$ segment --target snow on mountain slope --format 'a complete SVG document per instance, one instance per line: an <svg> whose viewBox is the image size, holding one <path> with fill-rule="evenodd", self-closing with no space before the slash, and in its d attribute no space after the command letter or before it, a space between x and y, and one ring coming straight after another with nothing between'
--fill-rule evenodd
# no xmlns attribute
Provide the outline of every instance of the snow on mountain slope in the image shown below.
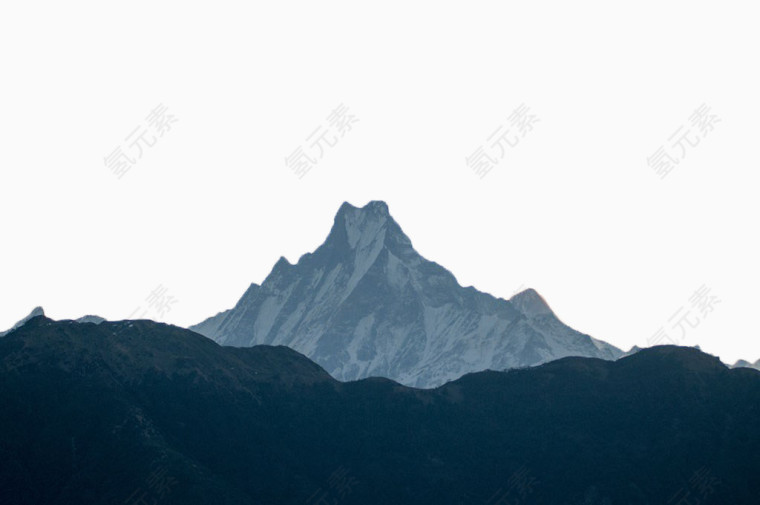
<svg viewBox="0 0 760 505"><path fill-rule="evenodd" d="M460 285L448 270L420 256L413 248L411 242L391 216L385 202L374 201L359 209L345 202L339 210L326 241L314 252L303 255L294 266L282 257L261 286L252 284L234 308L218 314L190 328L224 345L251 346L259 344L286 345L308 356L339 380L352 380L373 376L383 376L411 386L434 387L474 371L530 366L570 355L614 359L623 354L619 349L569 328L558 319L540 295L530 288L506 301Z"/></svg>

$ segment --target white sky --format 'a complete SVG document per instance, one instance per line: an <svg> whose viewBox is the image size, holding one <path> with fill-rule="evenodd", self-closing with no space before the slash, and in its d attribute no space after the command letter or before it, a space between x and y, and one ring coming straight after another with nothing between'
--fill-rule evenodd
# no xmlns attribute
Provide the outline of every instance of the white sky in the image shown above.
<svg viewBox="0 0 760 505"><path fill-rule="evenodd" d="M117 6L100 2L2 2L0 16L0 328L5 329L40 304L52 318L73 318L92 313L119 320L147 307L146 297L160 284L177 300L164 315L149 312L147 316L186 326L234 305L250 282L261 282L281 254L293 262L322 243L343 200L360 206L372 199L383 199L420 253L450 269L461 283L506 298L523 285L536 288L567 324L623 348L642 345L661 327L686 346L696 344L728 361L760 358L756 310L760 306L757 225L759 83L757 17L746 2L641 2L615 7L609 2L312 2L216 2L209 4L135 1ZM283 161L342 102L360 121L300 180ZM483 179L477 177L464 161L523 102L540 120ZM721 120L667 177L660 179L646 161L705 102ZM105 166L104 160L162 102L178 120L120 180ZM721 300L707 316L698 316L688 299L703 283ZM682 335L668 319L683 306L692 325Z"/></svg>

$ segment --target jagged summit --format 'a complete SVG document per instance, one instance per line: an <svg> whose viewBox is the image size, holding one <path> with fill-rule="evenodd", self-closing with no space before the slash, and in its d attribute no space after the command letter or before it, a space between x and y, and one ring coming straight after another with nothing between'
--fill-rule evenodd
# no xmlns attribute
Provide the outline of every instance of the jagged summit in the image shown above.
<svg viewBox="0 0 760 505"><path fill-rule="evenodd" d="M390 214L388 206L384 201L372 201L362 207L357 207L347 202L343 203L335 216L333 226L325 243L329 249L346 247L352 251L369 253L384 246L404 245L411 248L411 242Z"/></svg>
<svg viewBox="0 0 760 505"><path fill-rule="evenodd" d="M370 223L374 224L375 229L382 228L385 223L394 222L390 214L388 205L382 201L371 201L362 207L358 207L346 202L342 204L335 215L333 227L333 232L338 228L344 228L348 233L355 232L362 233L371 232L373 228Z"/></svg>
<svg viewBox="0 0 760 505"><path fill-rule="evenodd" d="M247 346L262 344L286 345L308 356L341 381L380 376L417 387L434 387L470 372L535 365L565 356L586 356L613 359L623 353L619 349L571 329L558 320L543 298L533 290L527 290L507 300L461 286L447 269L422 257L391 215L385 202L373 201L362 207L342 203L325 242L314 251L303 255L294 266L281 257L261 286L252 285L233 309L218 314L190 328L224 345Z"/></svg>
<svg viewBox="0 0 760 505"><path fill-rule="evenodd" d="M545 300L545 299L532 288L528 288L513 296L510 300L519 310L527 315L533 316L540 315L555 315Z"/></svg>
<svg viewBox="0 0 760 505"><path fill-rule="evenodd" d="M35 317L41 316L45 315L44 311L42 307L38 306L33 309L30 314L25 317L19 321L12 327L6 331L0 332L0 338L19 328Z"/></svg>
<svg viewBox="0 0 760 505"><path fill-rule="evenodd" d="M286 268L293 265L283 256L281 256L277 261L274 266L273 269L284 268Z"/></svg>
<svg viewBox="0 0 760 505"><path fill-rule="evenodd" d="M346 201L340 205L336 218L351 212L372 213L376 215L383 215L386 217L390 217L389 208L386 202L379 200L372 200L362 207L358 207Z"/></svg>

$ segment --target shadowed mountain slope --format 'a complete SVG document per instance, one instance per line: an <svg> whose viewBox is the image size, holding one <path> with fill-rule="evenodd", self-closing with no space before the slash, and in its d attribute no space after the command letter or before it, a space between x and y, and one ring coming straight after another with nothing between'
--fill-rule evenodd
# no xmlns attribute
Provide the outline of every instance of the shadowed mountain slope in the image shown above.
<svg viewBox="0 0 760 505"><path fill-rule="evenodd" d="M755 504L760 489L756 474L760 464L760 373L747 369L730 369L697 349L669 347L647 349L617 361L570 357L525 370L474 373L430 391L409 388L384 378L339 383L306 357L285 347L225 348L191 331L146 321L79 323L35 317L0 341L0 504L29 505L140 503L183 504L297 504L327 502L345 504L480 504L503 498L510 503L561 504L588 503L663 504L678 493L704 491L694 487L709 478L709 503Z"/></svg>

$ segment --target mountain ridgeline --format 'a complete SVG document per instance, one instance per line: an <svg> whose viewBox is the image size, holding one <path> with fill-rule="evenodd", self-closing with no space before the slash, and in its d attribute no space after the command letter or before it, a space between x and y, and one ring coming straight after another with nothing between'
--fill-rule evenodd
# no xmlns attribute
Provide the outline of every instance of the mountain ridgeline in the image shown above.
<svg viewBox="0 0 760 505"><path fill-rule="evenodd" d="M561 322L538 293L529 288L506 301L460 285L448 270L418 254L383 202L374 201L359 209L345 202L339 210L326 241L312 253L303 255L294 266L282 257L261 285L252 284L235 306L190 328L224 345L243 347L261 344L286 345L308 356L339 380L353 380L374 376L386 377L406 385L424 388L435 387L468 373L488 369L500 370L536 365L567 356L579 356L615 359L623 354L619 349L572 329Z"/></svg>
<svg viewBox="0 0 760 505"><path fill-rule="evenodd" d="M438 388L423 390L376 378L345 383L335 380L322 368L288 347L259 346L247 348L221 346L191 331L149 321L100 322L53 321L38 315L0 340L0 505L221 504L459 505L508 503L547 504L664 504L689 494L691 503L754 504L760 494L760 436L760 371L728 368L714 358L692 348L655 347L615 361L587 358L566 358L529 369L469 374Z"/></svg>

